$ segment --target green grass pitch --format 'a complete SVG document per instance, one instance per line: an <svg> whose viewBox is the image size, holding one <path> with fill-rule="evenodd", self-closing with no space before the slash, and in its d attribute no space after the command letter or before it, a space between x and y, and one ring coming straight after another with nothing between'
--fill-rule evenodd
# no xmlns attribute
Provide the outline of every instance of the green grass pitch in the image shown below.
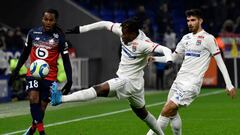
<svg viewBox="0 0 240 135"><path fill-rule="evenodd" d="M45 128L48 135L120 135L145 135L149 128L139 119L135 115L131 110L126 100L120 100L105 98L106 99L101 98L90 102L82 102L68 103L55 107L48 106L44 121L46 128ZM240 134L240 101L239 97L233 100L225 94L223 90L211 89L202 89L201 94L189 107L179 109L183 124L183 135L236 135ZM19 102L3 104L0 104L0 134L14 134L21 135L26 128L30 126L31 119L28 108L28 102ZM154 92L146 92L146 101L148 110L157 117L159 114L167 97L167 92L162 92L156 91ZM171 129L169 126L166 130L166 135L172 135Z"/></svg>

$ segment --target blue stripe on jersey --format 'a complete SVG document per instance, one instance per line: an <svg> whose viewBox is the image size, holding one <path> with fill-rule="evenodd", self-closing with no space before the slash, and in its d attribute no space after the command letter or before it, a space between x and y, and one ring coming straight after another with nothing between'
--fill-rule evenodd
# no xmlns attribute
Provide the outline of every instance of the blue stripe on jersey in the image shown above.
<svg viewBox="0 0 240 135"><path fill-rule="evenodd" d="M122 48L124 48L129 52L133 54L142 54L140 53L133 52L123 45L122 44Z"/></svg>
<svg viewBox="0 0 240 135"><path fill-rule="evenodd" d="M124 48L121 49L129 56L129 58L137 59L136 58L137 56L132 55Z"/></svg>
<svg viewBox="0 0 240 135"><path fill-rule="evenodd" d="M200 57L200 54L188 52L184 54L186 55L184 56L191 56L196 57Z"/></svg>

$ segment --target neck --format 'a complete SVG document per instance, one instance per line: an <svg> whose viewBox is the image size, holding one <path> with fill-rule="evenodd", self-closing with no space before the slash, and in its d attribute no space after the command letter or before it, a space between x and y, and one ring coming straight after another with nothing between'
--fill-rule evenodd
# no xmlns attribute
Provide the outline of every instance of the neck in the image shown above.
<svg viewBox="0 0 240 135"><path fill-rule="evenodd" d="M203 30L200 26L198 30L193 32L193 34L196 34Z"/></svg>

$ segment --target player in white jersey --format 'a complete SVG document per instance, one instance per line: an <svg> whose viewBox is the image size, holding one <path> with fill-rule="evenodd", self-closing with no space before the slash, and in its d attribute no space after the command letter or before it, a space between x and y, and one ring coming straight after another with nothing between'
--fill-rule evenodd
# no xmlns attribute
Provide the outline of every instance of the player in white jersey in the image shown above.
<svg viewBox="0 0 240 135"><path fill-rule="evenodd" d="M234 87L231 82L228 72L221 56L220 51L217 45L213 36L202 29L201 25L203 21L201 11L197 9L192 9L185 12L187 19L187 23L190 33L184 36L178 44L175 51L172 55L175 62L179 58L183 58L183 62L181 67L174 82L173 83L168 95L168 100L165 104L162 110L158 119L158 124L162 129L164 131L170 121L174 135L182 135L182 128L181 130L182 124L181 119L178 113L178 109L183 106L187 106L199 95L201 86L203 81L204 74L208 68L211 56L214 57L221 72L223 76L225 81L228 94L232 97L236 96L236 91ZM154 61L159 62L164 62L165 57L153 57ZM147 135L154 134L150 129Z"/></svg>
<svg viewBox="0 0 240 135"><path fill-rule="evenodd" d="M163 135L161 128L157 125L155 117L151 113L147 111L145 107L144 90L144 83L143 74L144 76L143 68L147 65L148 59L148 55L153 52L163 53L166 57L166 62L170 64L172 63L171 50L165 47L151 41L140 29L140 23L136 18L132 18L122 23L114 23L107 21L102 21L87 25L81 26L77 26L67 32L70 33L82 33L90 31L95 30L105 29L111 31L120 37L121 42L122 46L122 52L121 61L117 72L118 78L111 79L103 83L84 90L79 91L72 94L60 97L56 94L60 91L53 91L52 95L51 102L54 105L65 102L78 101L85 101L93 99L97 97L116 97L119 99L124 98L128 99L129 102L132 109L138 117L144 121L147 125L159 135Z"/></svg>

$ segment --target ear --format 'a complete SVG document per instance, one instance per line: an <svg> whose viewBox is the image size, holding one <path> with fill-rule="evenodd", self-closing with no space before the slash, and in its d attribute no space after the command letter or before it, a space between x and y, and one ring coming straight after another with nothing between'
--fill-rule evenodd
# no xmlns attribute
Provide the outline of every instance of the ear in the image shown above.
<svg viewBox="0 0 240 135"><path fill-rule="evenodd" d="M203 19L201 18L199 20L201 25L203 23Z"/></svg>

